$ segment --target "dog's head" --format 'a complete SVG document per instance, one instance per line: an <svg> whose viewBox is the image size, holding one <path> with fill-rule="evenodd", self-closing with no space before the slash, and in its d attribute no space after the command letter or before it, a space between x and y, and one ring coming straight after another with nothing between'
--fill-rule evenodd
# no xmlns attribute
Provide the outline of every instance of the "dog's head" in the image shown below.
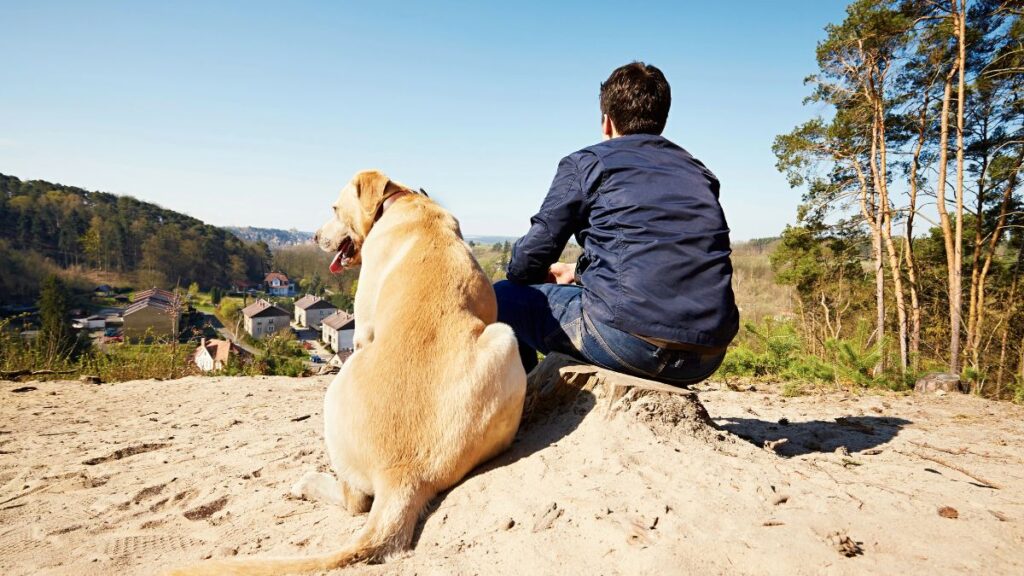
<svg viewBox="0 0 1024 576"><path fill-rule="evenodd" d="M330 271L336 274L361 263L361 248L387 198L406 189L378 171L368 170L357 173L343 189L332 206L333 215L316 233L314 239L321 249L327 252L334 252L335 256L330 265Z"/></svg>

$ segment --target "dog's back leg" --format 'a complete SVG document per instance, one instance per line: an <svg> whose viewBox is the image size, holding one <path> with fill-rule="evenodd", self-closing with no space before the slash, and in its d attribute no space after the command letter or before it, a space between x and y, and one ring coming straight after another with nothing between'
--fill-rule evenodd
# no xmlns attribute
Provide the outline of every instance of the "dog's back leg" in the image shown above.
<svg viewBox="0 0 1024 576"><path fill-rule="evenodd" d="M371 509L372 497L352 487L347 483L328 473L309 471L289 490L292 497L313 501L320 501L336 505L342 505L352 514L365 514Z"/></svg>
<svg viewBox="0 0 1024 576"><path fill-rule="evenodd" d="M289 494L293 497L313 501L320 501L336 505L343 505L343 494L339 482L333 475L321 472L309 471L298 481L292 487Z"/></svg>
<svg viewBox="0 0 1024 576"><path fill-rule="evenodd" d="M415 527L424 508L437 491L431 486L420 482L413 471L394 468L388 471L388 476L375 483L376 495L365 525L351 542L339 550L305 558L258 558L211 561L178 570L167 572L165 576L274 576L283 574L330 570L363 561L380 560L410 547Z"/></svg>

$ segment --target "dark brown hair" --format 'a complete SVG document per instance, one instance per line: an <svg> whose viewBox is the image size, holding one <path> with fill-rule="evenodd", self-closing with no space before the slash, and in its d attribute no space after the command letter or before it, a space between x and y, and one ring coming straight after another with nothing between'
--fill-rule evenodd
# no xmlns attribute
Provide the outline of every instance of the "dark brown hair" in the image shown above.
<svg viewBox="0 0 1024 576"><path fill-rule="evenodd" d="M600 111L611 118L616 130L620 135L633 134L661 134L665 127L671 103L671 93L669 84L662 72L655 66L636 61L614 70L600 88Z"/></svg>

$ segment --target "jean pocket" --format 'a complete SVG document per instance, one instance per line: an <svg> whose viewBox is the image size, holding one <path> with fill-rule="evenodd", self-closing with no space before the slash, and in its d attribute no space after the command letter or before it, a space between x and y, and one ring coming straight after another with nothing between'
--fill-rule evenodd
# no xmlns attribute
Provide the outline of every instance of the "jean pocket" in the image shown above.
<svg viewBox="0 0 1024 576"><path fill-rule="evenodd" d="M578 353L582 348L581 324L582 320L578 318L560 326L556 330L546 336L544 342L549 351L570 354Z"/></svg>
<svg viewBox="0 0 1024 576"><path fill-rule="evenodd" d="M656 347L647 342L628 333L603 324L596 323L584 313L583 318L584 343L587 348L584 352L595 362L607 368L645 378L653 378L657 376L659 365L659 360Z"/></svg>
<svg viewBox="0 0 1024 576"><path fill-rule="evenodd" d="M690 352L677 352L675 357L664 365L659 374L659 380L675 385L690 385L707 379L718 369L724 358L724 353L715 355L709 355Z"/></svg>

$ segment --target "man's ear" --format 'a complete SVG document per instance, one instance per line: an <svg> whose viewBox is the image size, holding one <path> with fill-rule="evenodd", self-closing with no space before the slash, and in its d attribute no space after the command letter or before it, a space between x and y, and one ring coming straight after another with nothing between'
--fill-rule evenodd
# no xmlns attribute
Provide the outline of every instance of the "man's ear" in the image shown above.
<svg viewBox="0 0 1024 576"><path fill-rule="evenodd" d="M607 140L613 137L615 133L615 128L613 123L609 115L603 113L602 118L602 135L605 140Z"/></svg>

